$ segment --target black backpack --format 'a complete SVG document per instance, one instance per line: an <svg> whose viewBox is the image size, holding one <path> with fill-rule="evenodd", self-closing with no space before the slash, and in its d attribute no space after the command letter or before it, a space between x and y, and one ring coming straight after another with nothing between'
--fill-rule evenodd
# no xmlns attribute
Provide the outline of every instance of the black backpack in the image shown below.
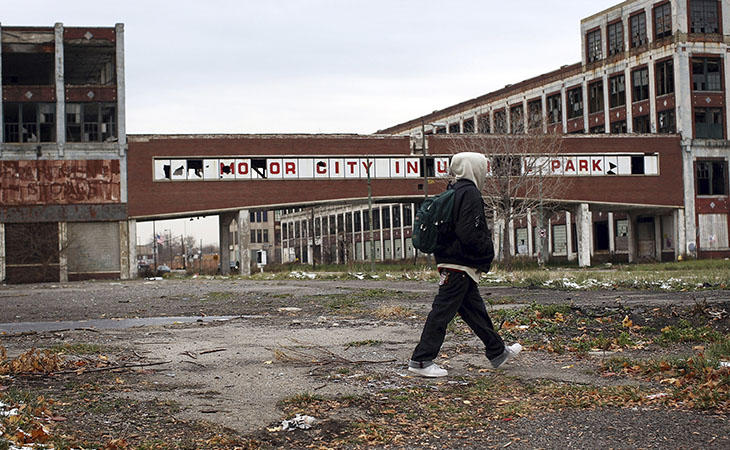
<svg viewBox="0 0 730 450"><path fill-rule="evenodd" d="M416 214L413 230L412 242L414 247L420 251L428 254L432 253L437 249L439 242L439 234L451 226L455 194L455 189L448 189L443 192L435 196L425 199Z"/></svg>

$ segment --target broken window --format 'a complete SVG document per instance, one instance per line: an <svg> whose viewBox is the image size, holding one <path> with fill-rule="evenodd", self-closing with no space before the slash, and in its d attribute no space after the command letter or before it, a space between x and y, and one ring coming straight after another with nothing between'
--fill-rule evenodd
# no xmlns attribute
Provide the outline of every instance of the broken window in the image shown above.
<svg viewBox="0 0 730 450"><path fill-rule="evenodd" d="M671 36L672 32L672 21L671 4L668 2L654 8L654 33L655 39L662 39L660 38Z"/></svg>
<svg viewBox="0 0 730 450"><path fill-rule="evenodd" d="M75 45L66 43L64 46L64 77L66 85L78 85L111 86L115 85L115 59L116 53L114 45Z"/></svg>
<svg viewBox="0 0 730 450"><path fill-rule="evenodd" d="M510 117L511 133L516 134L523 133L525 128L524 123L524 112L523 105L519 104L511 108L510 113Z"/></svg>
<svg viewBox="0 0 730 450"><path fill-rule="evenodd" d="M562 94L558 93L547 97L548 123L553 124L562 122L562 106L561 95Z"/></svg>
<svg viewBox="0 0 730 450"><path fill-rule="evenodd" d="M411 226L412 224L412 211L410 203L403 206L404 227L405 226Z"/></svg>
<svg viewBox="0 0 730 450"><path fill-rule="evenodd" d="M568 105L568 119L578 118L583 116L583 108L582 87L578 87L567 91Z"/></svg>
<svg viewBox="0 0 730 450"><path fill-rule="evenodd" d="M626 120L623 120L619 121L611 122L611 128L610 130L611 134L623 134L627 133L627 124Z"/></svg>
<svg viewBox="0 0 730 450"><path fill-rule="evenodd" d="M3 117L5 138L5 142L54 142L56 139L55 116L55 104L49 103L5 103L3 106Z"/></svg>
<svg viewBox="0 0 730 450"><path fill-rule="evenodd" d="M623 23L622 21L618 21L607 26L608 42L608 50L609 56L615 55L620 53L624 51Z"/></svg>
<svg viewBox="0 0 730 450"><path fill-rule="evenodd" d="M116 128L116 105L107 103L66 103L66 138L68 142L107 142L116 140L117 129Z"/></svg>
<svg viewBox="0 0 730 450"><path fill-rule="evenodd" d="M370 225L369 210L362 211L363 226L363 230L366 231L370 231Z"/></svg>
<svg viewBox="0 0 730 450"><path fill-rule="evenodd" d="M374 209L373 210L373 230L377 230L381 229L380 222L380 208L376 208Z"/></svg>
<svg viewBox="0 0 730 450"><path fill-rule="evenodd" d="M662 133L671 134L676 133L676 115L674 109L669 109L671 110L660 111L657 116L658 119L657 124L657 132Z"/></svg>
<svg viewBox="0 0 730 450"><path fill-rule="evenodd" d="M14 53L2 51L2 83L6 86L36 86L53 85L55 70L53 53Z"/></svg>
<svg viewBox="0 0 730 450"><path fill-rule="evenodd" d="M445 134L447 133L447 129L446 126L437 126L436 129L436 134Z"/></svg>
<svg viewBox="0 0 730 450"><path fill-rule="evenodd" d="M612 108L622 106L624 106L626 102L625 85L625 74L621 74L610 78L609 83L610 107Z"/></svg>
<svg viewBox="0 0 730 450"><path fill-rule="evenodd" d="M650 133L650 120L648 115L644 115L642 116L634 117L633 122L633 132L636 133L645 134Z"/></svg>
<svg viewBox="0 0 730 450"><path fill-rule="evenodd" d="M269 242L268 229L264 229L263 232L263 243L267 243Z"/></svg>
<svg viewBox="0 0 730 450"><path fill-rule="evenodd" d="M630 17L631 43L631 48L636 48L641 46L647 43L646 20L646 16L645 12L641 12Z"/></svg>
<svg viewBox="0 0 730 450"><path fill-rule="evenodd" d="M649 97L649 81L648 68L644 67L644 68L639 69L632 72L632 102L636 102L648 99Z"/></svg>
<svg viewBox="0 0 730 450"><path fill-rule="evenodd" d="M478 132L482 134L487 134L491 133L491 129L490 118L488 114L485 114L478 117Z"/></svg>
<svg viewBox="0 0 730 450"><path fill-rule="evenodd" d="M723 139L724 135L723 128L723 117L721 108L695 108L694 114L695 126L695 137L698 138L719 139Z"/></svg>
<svg viewBox="0 0 730 450"><path fill-rule="evenodd" d="M398 205L394 205L396 206L392 206L393 226L393 228L399 228L401 225L400 210L400 206Z"/></svg>
<svg viewBox="0 0 730 450"><path fill-rule="evenodd" d="M453 123L449 125L449 133L452 134L460 133L460 123L456 122L458 123Z"/></svg>
<svg viewBox="0 0 730 450"><path fill-rule="evenodd" d="M497 176L519 176L521 172L521 157L509 155L497 155L492 158L492 165L493 173Z"/></svg>
<svg viewBox="0 0 730 450"><path fill-rule="evenodd" d="M672 93L674 92L674 78L673 61L671 59L656 63L655 74L656 72L656 95L660 96Z"/></svg>
<svg viewBox="0 0 730 450"><path fill-rule="evenodd" d="M502 134L507 133L507 122L506 113L504 109L494 112L494 134Z"/></svg>
<svg viewBox="0 0 730 450"><path fill-rule="evenodd" d="M387 229L391 228L390 212L390 208L386 207L382 208L382 215L383 229Z"/></svg>
<svg viewBox="0 0 730 450"><path fill-rule="evenodd" d="M718 33L719 29L718 22L718 6L719 2L716 0L690 0L690 33Z"/></svg>
<svg viewBox="0 0 730 450"><path fill-rule="evenodd" d="M721 71L720 67L721 61L719 58L692 58L692 75L693 91L722 91Z"/></svg>
<svg viewBox="0 0 730 450"><path fill-rule="evenodd" d="M362 220L360 211L355 211L354 214L354 224L353 231L356 232L361 232L362 228L362 225L361 220Z"/></svg>
<svg viewBox="0 0 730 450"><path fill-rule="evenodd" d="M528 102L528 127L530 131L534 131L542 129L542 101L540 99Z"/></svg>
<svg viewBox="0 0 730 450"><path fill-rule="evenodd" d="M605 126L603 125L598 125L593 127L592 126L589 130L589 133L592 134L604 134L605 132Z"/></svg>
<svg viewBox="0 0 730 450"><path fill-rule="evenodd" d="M604 99L603 84L602 80L600 80L590 84L588 89L589 93L589 112L594 113L603 112L604 106Z"/></svg>
<svg viewBox="0 0 730 450"><path fill-rule="evenodd" d="M474 133L474 120L475 119L471 118L463 121L463 133Z"/></svg>
<svg viewBox="0 0 730 450"><path fill-rule="evenodd" d="M600 28L593 31L587 33L586 40L587 50L587 54L588 62L593 62L602 59L602 51L601 32Z"/></svg>
<svg viewBox="0 0 730 450"><path fill-rule="evenodd" d="M697 183L697 195L727 195L727 162L723 160L706 160L702 161L697 161L696 165Z"/></svg>

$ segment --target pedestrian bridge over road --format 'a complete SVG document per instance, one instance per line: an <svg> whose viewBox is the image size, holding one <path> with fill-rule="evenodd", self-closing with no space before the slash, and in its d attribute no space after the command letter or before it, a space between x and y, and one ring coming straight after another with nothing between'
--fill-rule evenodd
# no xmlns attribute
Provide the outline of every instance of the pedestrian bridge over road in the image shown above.
<svg viewBox="0 0 730 450"><path fill-rule="evenodd" d="M368 196L368 178L375 202L412 202L422 198L429 186L428 179L446 177L453 139L446 136L428 137L428 157L424 158L420 149L414 149L408 136L311 135L130 135L127 162L128 216L137 221L216 214L221 216L221 245L228 244L228 227L233 219L238 223L241 270L248 270L248 221L250 209L273 209L364 201ZM679 136L653 136L644 137L598 136L564 137L561 155L551 162L551 175L571 177L571 189L559 201L577 215L578 259L583 264L590 260L591 211L614 211L656 217L671 216L676 251L684 250L684 202L682 158ZM432 194L443 187L430 184ZM660 241L660 232L654 234L653 242Z"/></svg>

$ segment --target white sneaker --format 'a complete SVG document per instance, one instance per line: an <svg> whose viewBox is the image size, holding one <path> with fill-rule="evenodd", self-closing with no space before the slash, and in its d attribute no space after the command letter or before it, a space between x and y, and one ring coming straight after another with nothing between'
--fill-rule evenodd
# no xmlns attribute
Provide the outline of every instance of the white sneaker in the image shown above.
<svg viewBox="0 0 730 450"><path fill-rule="evenodd" d="M490 361L492 365L495 369L500 367L512 359L518 354L519 354L523 347L518 342L509 346L506 346L504 351L501 355L494 359Z"/></svg>
<svg viewBox="0 0 730 450"><path fill-rule="evenodd" d="M432 364L424 368L409 367L408 370L414 373L419 376L430 378L444 377L448 375L448 371L442 368L435 364Z"/></svg>

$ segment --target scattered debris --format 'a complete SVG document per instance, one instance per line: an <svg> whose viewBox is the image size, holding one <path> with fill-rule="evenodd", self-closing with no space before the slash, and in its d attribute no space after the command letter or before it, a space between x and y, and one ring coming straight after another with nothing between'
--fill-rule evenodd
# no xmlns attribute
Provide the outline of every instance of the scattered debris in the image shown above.
<svg viewBox="0 0 730 450"><path fill-rule="evenodd" d="M282 421L280 429L283 431L293 431L297 429L307 430L311 428L316 421L314 417L307 415L296 414L294 418L287 420Z"/></svg>
<svg viewBox="0 0 730 450"><path fill-rule="evenodd" d="M279 313L280 312L297 312L302 311L302 308L296 307L282 307L278 308Z"/></svg>

